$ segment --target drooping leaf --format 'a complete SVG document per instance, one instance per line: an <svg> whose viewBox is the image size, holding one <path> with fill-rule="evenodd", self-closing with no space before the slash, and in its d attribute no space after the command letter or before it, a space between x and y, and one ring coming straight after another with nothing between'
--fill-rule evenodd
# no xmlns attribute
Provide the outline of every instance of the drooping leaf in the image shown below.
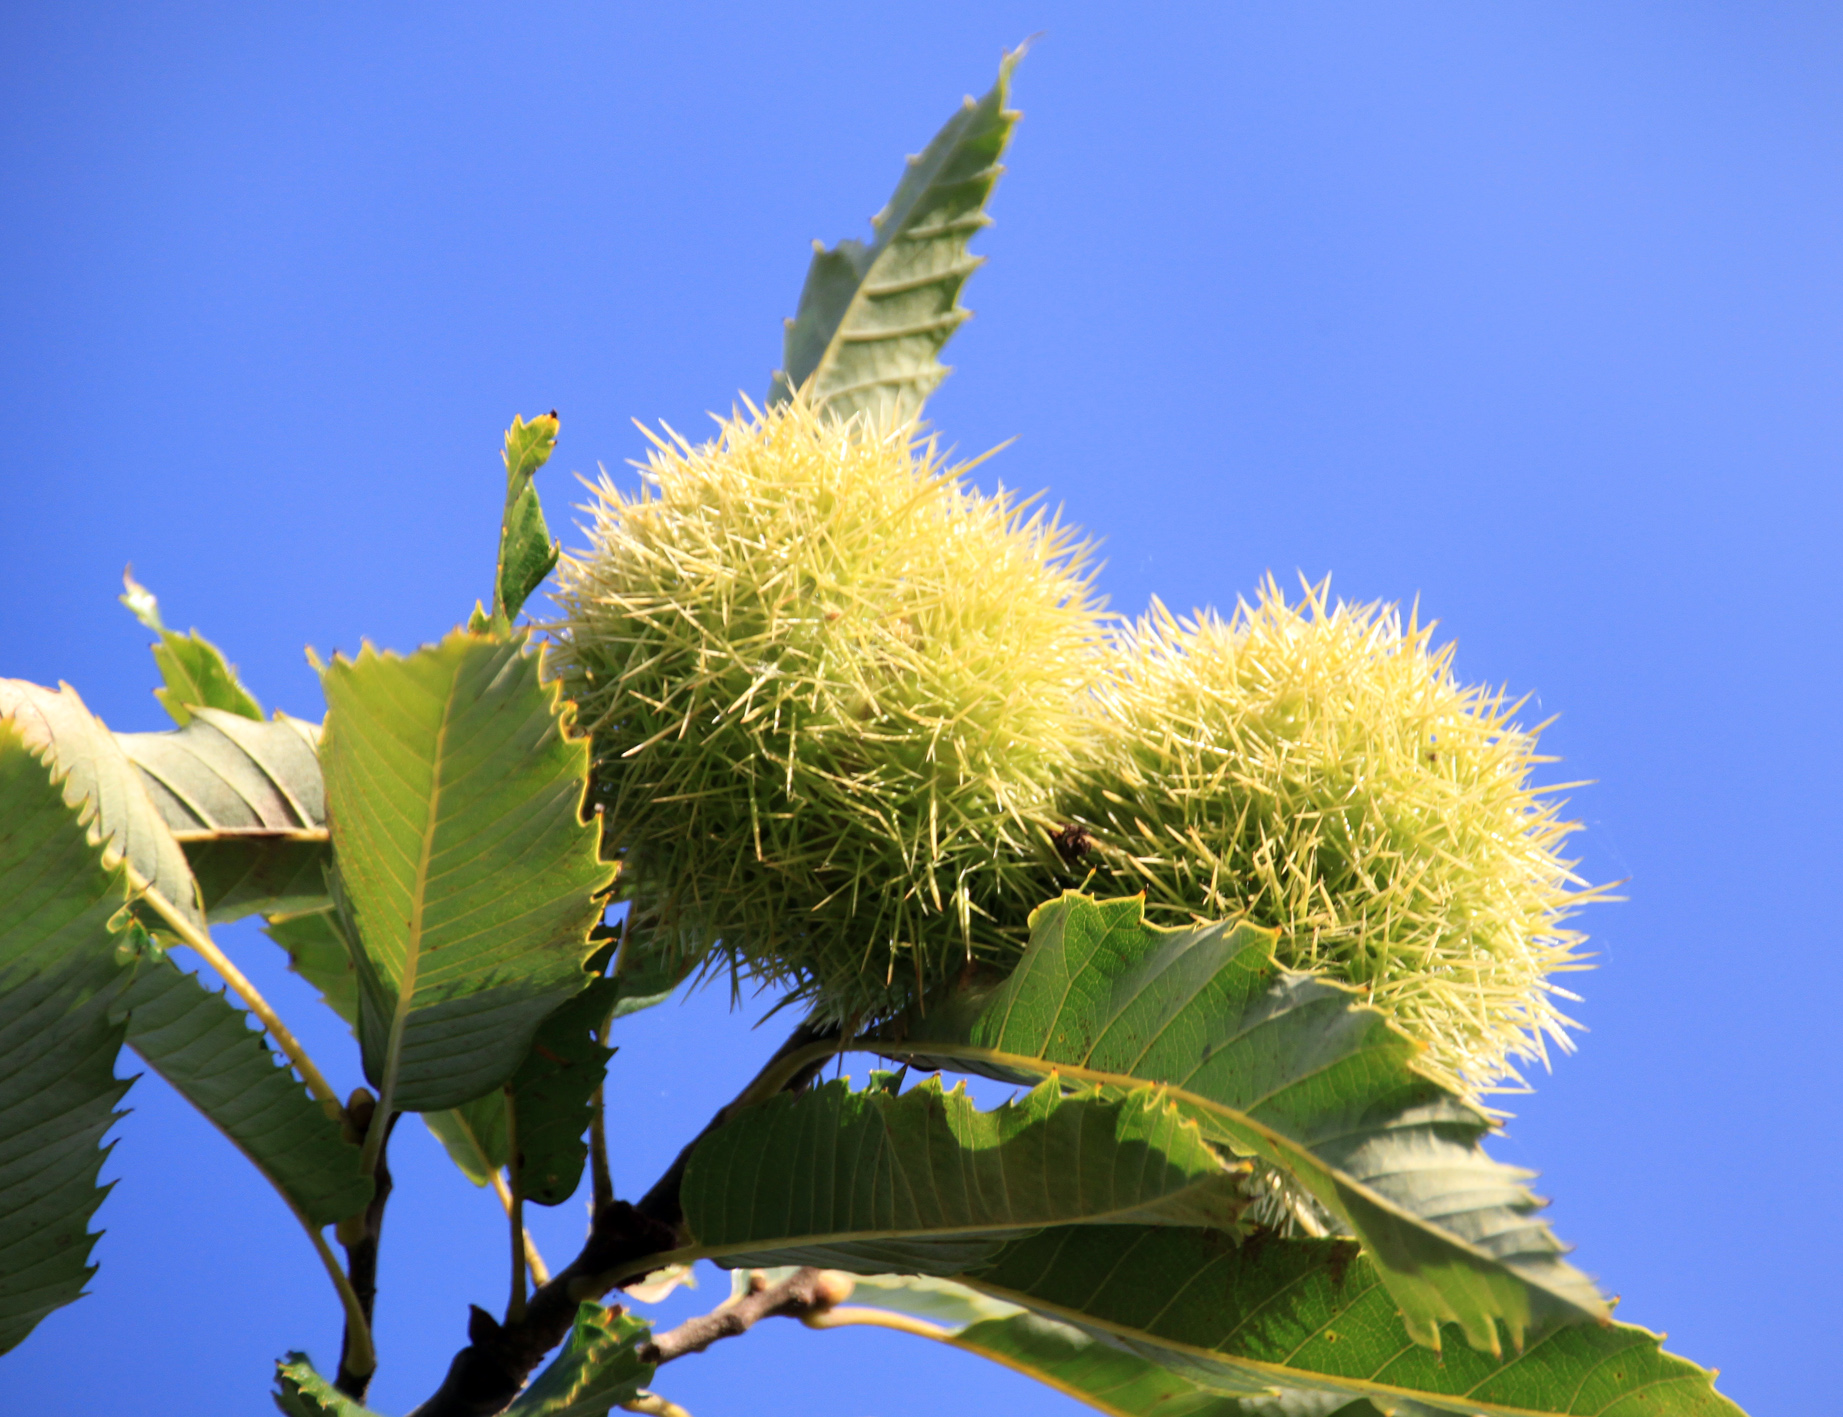
<svg viewBox="0 0 1843 1417"><path fill-rule="evenodd" d="M204 915L195 882L176 839L149 798L141 777L114 736L89 712L74 689L65 684L56 692L18 680L0 680L0 715L13 718L28 745L51 762L62 779L66 801L74 805L88 801L94 812L94 827L127 862L139 890L157 897L167 909L194 927L204 927Z"/></svg>
<svg viewBox="0 0 1843 1417"><path fill-rule="evenodd" d="M91 1273L89 1220L107 1192L96 1183L106 1150L99 1145L129 1084L113 1077L123 1029L109 1014L122 978L112 925L127 898L126 874L91 841L83 819L15 723L0 716L0 1354L18 1345L47 1314L79 1297Z"/></svg>
<svg viewBox="0 0 1843 1417"><path fill-rule="evenodd" d="M650 1337L650 1325L633 1316L587 1302L580 1306L570 1334L560 1352L506 1410L507 1417L604 1417L612 1407L631 1400L653 1378L654 1366L640 1360L639 1349Z"/></svg>
<svg viewBox="0 0 1843 1417"><path fill-rule="evenodd" d="M527 1199L549 1206L559 1205L575 1193L587 1156L585 1134L591 1121L591 1098L603 1079L612 1050L596 1040L596 1033L618 1001L619 983L597 975L541 1024L526 1057L511 1080L520 1154L520 1188Z"/></svg>
<svg viewBox="0 0 1843 1417"><path fill-rule="evenodd" d="M340 1392L316 1372L306 1354L296 1351L277 1361L276 1388L273 1397L276 1407L288 1417L380 1417L375 1412Z"/></svg>
<svg viewBox="0 0 1843 1417"><path fill-rule="evenodd" d="M846 239L829 251L816 245L795 318L787 322L783 370L776 374L769 402L781 402L804 386L814 405L844 418L860 412L874 419L916 414L949 371L937 359L942 346L971 313L957 303L962 286L984 259L968 255L968 240L990 222L983 209L1002 170L999 160L1018 114L1005 108L1011 74L1022 50L1004 56L995 87L977 102L970 98L908 167L888 204L873 220L874 238L869 245Z"/></svg>
<svg viewBox="0 0 1843 1417"><path fill-rule="evenodd" d="M1015 1102L981 1113L960 1086L948 1092L933 1078L897 1096L883 1074L862 1092L836 1081L801 1094L782 1094L744 1109L698 1144L686 1168L679 1195L694 1248L726 1267L800 1263L863 1272L958 1273L996 1252L999 1242L1043 1226L1128 1219L1157 1223L1234 1225L1243 1203L1240 1173L1228 1167L1157 1089L1147 1088L1116 1101L1064 1095L1054 1078Z"/></svg>
<svg viewBox="0 0 1843 1417"><path fill-rule="evenodd" d="M1469 1417L1528 1417L1538 1413L1577 1417L1740 1417L1740 1409L1713 1390L1711 1373L1661 1351L1657 1336L1627 1325L1583 1323L1554 1328L1517 1354L1497 1357L1457 1341L1437 1352L1413 1340L1376 1266L1353 1241L1266 1237L1237 1245L1215 1231L1109 1225L1047 1231L1010 1245L989 1265L962 1277L968 1285L1096 1333L1205 1386L1306 1388L1369 1401L1386 1413L1407 1405Z"/></svg>
<svg viewBox="0 0 1843 1417"><path fill-rule="evenodd" d="M372 1197L372 1181L360 1171L360 1148L343 1138L339 1126L250 1027L248 1014L166 958L148 952L138 962L117 1011L127 1017L127 1042L147 1063L212 1122L265 1176L307 1225L315 1229L362 1212Z"/></svg>
<svg viewBox="0 0 1843 1417"><path fill-rule="evenodd" d="M165 684L154 695L179 726L187 725L196 707L209 707L261 722L263 715L260 705L244 687L219 649L195 631L184 635L168 630L162 622L154 594L133 580L131 570L124 573L125 593L119 598L144 625L160 637L151 649Z"/></svg>
<svg viewBox="0 0 1843 1417"><path fill-rule="evenodd" d="M366 1071L381 1097L400 1110L427 1111L457 1106L503 1084L519 1066L542 1019L580 989L589 930L603 911L594 894L607 886L613 870L598 859L595 827L580 818L587 777L587 742L564 736L557 687L543 685L521 634L504 639L459 631L407 658L365 648L355 662L339 658L322 675L329 707L322 757L340 885L352 918L361 1001L359 1031Z"/></svg>
<svg viewBox="0 0 1843 1417"><path fill-rule="evenodd" d="M1479 1144L1490 1123L1472 1105L1414 1068L1415 1045L1343 986L1277 969L1270 933L1241 924L1168 931L1145 922L1141 897L1099 902L1072 892L1035 913L1031 943L1011 978L988 995L967 992L907 1024L908 1036L872 1044L884 1055L1016 1079L1051 1072L1113 1090L1160 1082L1211 1139L1265 1160L1292 1177L1368 1246L1418 1342L1438 1343L1440 1324L1456 1321L1474 1346L1495 1353L1503 1326L1513 1346L1558 1324L1605 1317L1607 1308L1586 1276L1566 1264L1519 1172L1490 1160Z"/></svg>
<svg viewBox="0 0 1843 1417"><path fill-rule="evenodd" d="M356 1031L359 1005L356 967L337 916L330 905L323 909L273 916L266 922L265 933L289 955L290 969L319 991L323 1002Z"/></svg>
<svg viewBox="0 0 1843 1417"><path fill-rule="evenodd" d="M291 913L328 905L323 873L330 856L322 775L318 757L320 730L316 725L281 714L266 723L213 708L199 707L179 731L114 735L138 770L149 799L183 849L198 883L207 917L215 924L255 913Z"/></svg>
<svg viewBox="0 0 1843 1417"><path fill-rule="evenodd" d="M507 623L517 614L529 596L554 569L561 548L551 539L532 479L552 454L560 426L555 411L527 422L517 415L505 436L503 456L507 474L507 491L495 581L495 609Z"/></svg>
<svg viewBox="0 0 1843 1417"><path fill-rule="evenodd" d="M604 944L588 962L588 979L581 991L545 1019L510 1084L515 1100L522 1162L519 1181L526 1199L553 1206L569 1198L578 1186L588 1150L584 1135L591 1121L590 1100L603 1078L610 1050L595 1035L621 1000L620 982L599 974L612 947ZM424 1114L424 1120L461 1172L481 1187L511 1159L505 1095L503 1088L448 1111Z"/></svg>

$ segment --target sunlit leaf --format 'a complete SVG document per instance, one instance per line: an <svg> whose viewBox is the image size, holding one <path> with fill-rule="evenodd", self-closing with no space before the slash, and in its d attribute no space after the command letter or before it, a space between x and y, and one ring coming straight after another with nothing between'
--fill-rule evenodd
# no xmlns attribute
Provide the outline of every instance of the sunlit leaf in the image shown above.
<svg viewBox="0 0 1843 1417"><path fill-rule="evenodd" d="M361 1005L359 1031L368 1079L395 1109L425 1111L454 1107L503 1084L521 1063L542 1020L581 988L582 968L612 869L598 859L596 828L580 818L587 776L587 743L564 736L556 688L540 684L536 658L525 652L524 640L458 631L407 658L365 648L355 662L337 658L322 676L329 706L322 756L338 874L355 928Z"/></svg>

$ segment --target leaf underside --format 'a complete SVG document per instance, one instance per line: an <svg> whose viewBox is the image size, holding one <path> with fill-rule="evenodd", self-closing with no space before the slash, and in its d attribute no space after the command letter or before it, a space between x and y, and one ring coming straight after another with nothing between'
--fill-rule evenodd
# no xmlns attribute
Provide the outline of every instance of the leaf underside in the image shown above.
<svg viewBox="0 0 1843 1417"><path fill-rule="evenodd" d="M67 684L55 692L19 680L0 680L0 716L13 717L29 746L53 763L62 777L67 802L91 804L96 829L170 909L192 925L203 928L205 918L189 868L176 839L152 803L135 768L119 743Z"/></svg>
<svg viewBox="0 0 1843 1417"><path fill-rule="evenodd" d="M121 978L111 926L127 895L120 867L108 866L50 772L12 720L0 718L0 1353L18 1345L47 1314L79 1297L94 1268L87 1261L95 1238L87 1224L107 1192L96 1183L105 1151L100 1144L130 1083L113 1076L123 1030L110 1014Z"/></svg>
<svg viewBox="0 0 1843 1417"><path fill-rule="evenodd" d="M1472 1346L1495 1353L1506 1334L1512 1347L1557 1325L1604 1318L1607 1308L1586 1276L1566 1264L1519 1172L1490 1160L1479 1144L1489 1122L1466 1101L1414 1068L1416 1046L1344 986L1279 970L1272 957L1272 934L1243 924L1165 930L1145 922L1141 897L1102 902L1071 892L1035 912L1030 946L1010 979L984 996L968 991L907 1022L908 1036L867 1045L890 1057L1014 1079L1050 1072L1112 1090L1160 1082L1209 1139L1280 1167L1348 1226L1374 1256L1417 1341L1437 1346L1442 1323L1458 1323Z"/></svg>
<svg viewBox="0 0 1843 1417"><path fill-rule="evenodd" d="M318 754L320 731L315 725L283 715L265 723L213 708L200 707L186 726L176 731L114 735L140 774L147 796L182 847L197 881L208 920L218 924L254 913L277 914L324 908L329 904L323 873L331 855L326 830L324 788Z"/></svg>
<svg viewBox="0 0 1843 1417"><path fill-rule="evenodd" d="M360 1172L359 1151L284 1064L280 1067L260 1034L250 1029L248 1015L166 958L143 957L118 1007L127 1011L127 1042L152 1068L206 1116L263 1173L309 1225L317 1228L362 1212L372 1196L372 1182Z"/></svg>
<svg viewBox="0 0 1843 1417"><path fill-rule="evenodd" d="M981 1113L960 1087L948 1092L933 1078L897 1096L877 1082L861 1092L838 1080L802 1094L784 1094L746 1108L697 1145L680 1186L685 1220L697 1248L726 1267L804 1263L860 1272L959 1273L997 1252L1002 1241L1044 1226L1128 1218L1156 1223L1234 1225L1242 1205L1241 1173L1229 1168L1155 1088L1111 1102L1088 1096L1065 1097L1055 1079L995 1110Z"/></svg>
<svg viewBox="0 0 1843 1417"><path fill-rule="evenodd" d="M861 413L877 422L915 415L949 371L937 359L941 348L971 313L957 303L962 286L983 260L967 254L968 240L990 222L983 209L1002 170L999 160L1018 115L1005 107L1012 70L1021 54L1006 55L996 85L978 102L969 99L909 165L888 204L873 220L875 235L869 246L852 239L814 252L795 316L786 327L783 370L776 375L769 402L778 404L803 387L814 405L844 418Z"/></svg>
<svg viewBox="0 0 1843 1417"><path fill-rule="evenodd" d="M364 649L356 661L337 659L323 676L329 707L322 757L341 888L353 922L360 997L359 1032L367 1076L400 1110L429 1111L457 1106L503 1084L522 1061L538 1026L550 1012L580 989L589 931L603 911L594 895L608 884L612 869L598 860L595 827L579 819L587 774L587 742L562 736L556 689L539 684L537 658L524 652L524 640L459 631L407 658Z"/></svg>
<svg viewBox="0 0 1843 1417"><path fill-rule="evenodd" d="M273 1395L276 1407L288 1417L380 1417L375 1412L340 1392L316 1372L306 1354L295 1351L276 1363L276 1389Z"/></svg>
<svg viewBox="0 0 1843 1417"><path fill-rule="evenodd" d="M1218 1232L1113 1226L1047 1231L1009 1246L991 1264L962 1278L980 1290L1094 1332L1209 1388L1300 1388L1371 1401L1386 1413L1407 1402L1440 1412L1512 1417L1535 1413L1603 1417L1740 1417L1739 1408L1714 1391L1710 1373L1662 1351L1657 1336L1632 1326L1585 1323L1555 1328L1517 1354L1497 1357L1458 1342L1436 1352L1412 1339L1376 1266L1353 1241L1262 1237L1237 1245Z"/></svg>

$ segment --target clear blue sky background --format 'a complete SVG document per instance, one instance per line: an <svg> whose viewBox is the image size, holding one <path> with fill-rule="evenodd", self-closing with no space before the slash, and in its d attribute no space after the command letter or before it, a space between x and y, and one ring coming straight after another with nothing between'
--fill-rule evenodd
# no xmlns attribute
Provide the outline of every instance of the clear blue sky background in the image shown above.
<svg viewBox="0 0 1843 1417"><path fill-rule="evenodd" d="M1499 1155L1535 1167L1579 1262L1756 1415L1832 1409L1843 1384L1837 1293L1839 728L1839 377L1843 372L1843 14L1828 4L983 4L918 6L6 6L0 18L0 420L9 441L0 527L0 674L73 683L114 728L160 727L144 633L115 602L123 563L229 652L266 704L323 712L302 648L413 647L446 631L488 587L502 482L495 449L511 414L560 410L563 440L542 485L554 526L571 524L572 470L619 469L643 447L633 416L697 431L706 411L765 388L814 238L862 234L900 169L964 93L988 87L1002 46L1048 31L1017 76L1018 134L935 422L966 452L1017 439L983 474L1050 494L1105 541L1114 606L1231 604L1265 573L1324 575L1350 598L1419 599L1457 641L1461 674L1526 692L1577 792L1585 874L1628 881L1629 903L1594 909L1580 1048L1515 1107ZM270 1360L292 1346L334 1360L338 1318L309 1250L272 1194L158 1083L139 1082L112 1158L94 1291L0 1362L0 1388L17 1411L189 1414L263 1411ZM664 1372L658 1386L701 1417L1075 1410L1013 1375L903 1337L774 1325ZM501 1222L413 1124L402 1131L382 1268L378 1408L401 1413L427 1393L462 1339L466 1302L503 1302ZM613 1074L619 1184L636 1191L777 1039L713 991L623 1024ZM359 1081L352 1047L252 930L227 939L345 1087ZM547 1253L572 1254L584 1217L577 1202L538 1217Z"/></svg>

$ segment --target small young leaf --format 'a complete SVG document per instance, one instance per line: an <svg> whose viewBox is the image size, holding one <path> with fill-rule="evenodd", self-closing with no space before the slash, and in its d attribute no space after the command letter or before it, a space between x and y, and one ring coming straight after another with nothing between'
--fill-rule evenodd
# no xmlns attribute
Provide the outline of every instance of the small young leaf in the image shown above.
<svg viewBox="0 0 1843 1417"><path fill-rule="evenodd" d="M91 1273L89 1220L107 1192L96 1181L106 1150L99 1145L129 1084L113 1076L124 1027L110 1016L122 979L113 929L128 892L121 866L106 863L83 820L13 720L0 717L0 1354L18 1345L48 1313L79 1298Z"/></svg>
<svg viewBox="0 0 1843 1417"><path fill-rule="evenodd" d="M611 1408L631 1401L652 1378L655 1368L639 1358L639 1349L650 1337L650 1325L636 1317L586 1301L579 1308L569 1336L559 1353L505 1411L507 1417L605 1417Z"/></svg>
<svg viewBox="0 0 1843 1417"><path fill-rule="evenodd" d="M259 722L264 717L260 705L239 682L234 666L229 665L217 647L194 631L184 635L169 630L162 624L155 595L133 580L131 568L123 574L125 593L118 599L149 629L160 637L151 649L165 682L154 694L180 727L189 723L194 707L210 707Z"/></svg>
<svg viewBox="0 0 1843 1417"><path fill-rule="evenodd" d="M552 571L559 556L559 546L551 540L532 478L550 457L560 428L555 411L526 422L517 415L505 436L503 458L507 473L507 490L495 583L495 613L508 625L530 595Z"/></svg>
<svg viewBox="0 0 1843 1417"><path fill-rule="evenodd" d="M380 1417L373 1410L341 1393L316 1372L306 1354L297 1351L288 1353L285 1359L277 1361L275 1406L288 1417Z"/></svg>
<svg viewBox="0 0 1843 1417"><path fill-rule="evenodd" d="M322 758L340 885L353 919L361 1003L359 1031L367 1075L386 1106L425 1112L455 1107L502 1085L521 1063L542 1020L581 988L583 962L593 950L587 934L604 909L595 896L610 882L613 869L598 859L596 827L580 818L588 771L586 741L565 737L556 687L543 685L521 634L505 639L457 632L407 658L365 648L354 662L339 657L322 675L329 707Z"/></svg>
<svg viewBox="0 0 1843 1417"><path fill-rule="evenodd" d="M936 357L954 331L971 315L957 301L965 281L984 259L967 255L969 238L990 222L983 209L1002 170L999 159L1018 115L1004 107L1011 76L1022 49L1004 57L995 86L977 103L969 97L919 156L913 157L886 207L872 220L876 235L869 245L846 239L829 251L816 245L795 318L787 322L783 370L776 373L769 402L781 402L803 387L814 405L846 418L859 411L876 420L913 415L950 371Z"/></svg>

